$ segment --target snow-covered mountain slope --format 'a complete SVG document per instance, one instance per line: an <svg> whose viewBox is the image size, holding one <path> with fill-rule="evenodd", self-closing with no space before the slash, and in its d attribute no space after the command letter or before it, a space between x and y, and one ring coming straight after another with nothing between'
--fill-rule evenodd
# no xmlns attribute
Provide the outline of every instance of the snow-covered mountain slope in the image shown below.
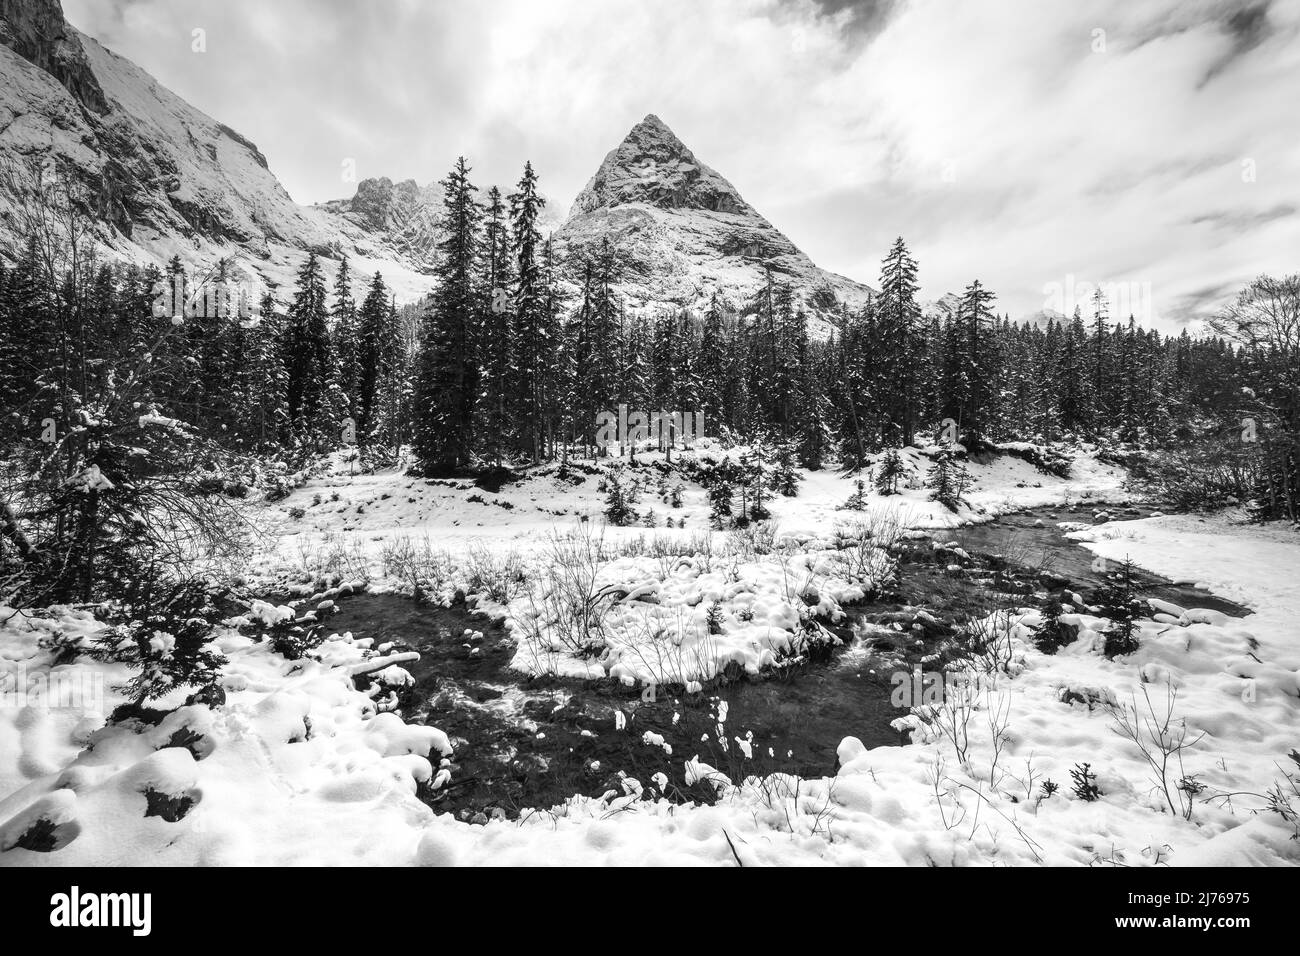
<svg viewBox="0 0 1300 956"><path fill-rule="evenodd" d="M775 281L792 286L808 313L813 330L824 330L840 304L857 310L874 294L870 287L822 269L749 204L724 177L700 161L657 116L651 115L640 121L604 161L574 203L556 238L570 254L591 250L607 237L619 252L627 271L621 288L631 308L653 310L667 306L704 307L715 292L737 310L763 286L769 269Z"/></svg>
<svg viewBox="0 0 1300 956"><path fill-rule="evenodd" d="M236 261L272 288L286 286L309 251L333 259L349 255L358 274L380 270L404 300L427 292L428 246L410 242L386 220L346 215L344 210L299 205L288 195L255 145L227 126L191 106L130 61L112 52L66 23L58 0L1 0L0 17L0 161L58 160L84 188L97 216L98 242L110 256L141 261L162 261L178 253L196 272L211 267L220 257ZM19 242L15 205L23 199L10 188L0 191L0 254L12 258Z"/></svg>
<svg viewBox="0 0 1300 956"><path fill-rule="evenodd" d="M359 278L379 270L402 303L427 294L439 230L441 189L383 177L361 181L352 197L311 206L295 203L256 146L228 126L196 109L140 68L67 24L58 0L0 0L0 161L55 160L75 177L94 208L98 245L111 258L162 263L178 254L194 274L206 274L222 259L283 300L309 251L335 262L346 254ZM775 281L793 286L815 334L826 334L839 307L858 308L873 294L869 287L821 269L743 199L726 179L699 161L659 119L649 115L609 154L562 223L549 208L540 225L555 234L562 251L580 253L608 236L626 265L621 289L631 310L705 306L715 292L732 308L740 310L763 284L769 269ZM17 210L23 195L8 185L0 191L0 258L14 258L22 241Z"/></svg>
<svg viewBox="0 0 1300 956"><path fill-rule="evenodd" d="M441 223L442 193L435 183L421 188L413 179L394 183L387 177L360 180L353 197L329 201L312 208L341 219L371 236L382 238L390 248L418 263L425 264L434 262Z"/></svg>

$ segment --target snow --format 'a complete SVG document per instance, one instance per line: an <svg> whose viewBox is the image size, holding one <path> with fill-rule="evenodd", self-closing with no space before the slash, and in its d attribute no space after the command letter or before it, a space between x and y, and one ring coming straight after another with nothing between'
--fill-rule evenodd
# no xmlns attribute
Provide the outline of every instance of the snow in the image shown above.
<svg viewBox="0 0 1300 956"><path fill-rule="evenodd" d="M107 259L162 265L177 255L195 277L211 273L220 260L250 280L249 298L256 303L266 290L282 301L310 252L317 254L331 277L342 254L348 257L354 278L380 273L400 304L416 302L431 290L427 249L436 235L437 209L428 204L441 193L435 185L411 188L418 198L412 210L389 210L390 221L373 222L351 210L357 196L312 207L295 203L256 147L237 132L183 100L135 64L69 26L69 38L83 48L89 69L111 108L104 118L87 113L53 76L0 46L0 154L13 157L56 155L69 162L86 181L101 181L115 168L132 171L124 189L132 209L129 234L100 222L97 238ZM873 294L870 287L819 268L781 232L749 206L723 177L697 160L659 119L647 116L606 159L556 232L557 245L576 248L609 235L629 258L636 276L619 287L631 312L681 305L703 308L716 291L731 308L739 308L765 281L765 267L789 279L808 309L811 333L825 339L833 325L811 297L828 289L849 309L860 309ZM0 229L0 250L16 256L18 240ZM12 204L0 195L0 213Z"/></svg>
<svg viewBox="0 0 1300 956"><path fill-rule="evenodd" d="M632 313L652 313L655 309L687 306L702 313L715 293L730 308L739 309L765 285L767 267L793 284L809 315L810 334L825 339L833 327L812 300L813 293L830 289L848 309L860 309L874 294L869 287L821 269L789 239L748 204L725 178L698 160L659 118L652 114L636 125L604 161L573 203L569 218L555 235L558 245L572 249L591 248L608 236L628 265L628 277L617 285Z"/></svg>
<svg viewBox="0 0 1300 956"><path fill-rule="evenodd" d="M233 130L184 101L135 64L69 26L69 39L83 48L89 69L103 91L111 111L103 117L90 113L53 77L0 44L0 153L7 157L57 156L69 162L89 182L119 176L128 169L131 211L130 236L100 223L97 238L105 259L163 265L177 254L194 275L205 275L222 260L256 280L250 296L255 302L266 289L281 297L312 250L319 252L330 275L340 254L348 254L354 276L368 276L379 270L400 303L413 302L429 292L430 280L418 258L395 246L387 235L367 230L340 214L294 202L256 147ZM0 231L0 252L17 255L16 239L8 230ZM0 196L0 212L8 211L15 197Z"/></svg>
<svg viewBox="0 0 1300 956"><path fill-rule="evenodd" d="M520 645L514 666L529 674L552 673L586 677L609 676L629 684L681 684L712 679L733 663L752 675L803 648L794 633L816 613L831 621L843 618L842 603L856 602L886 579L892 563L882 552L871 552L864 569L851 568L843 552L828 549L791 555L768 555L718 568L691 557L682 557L667 573L657 557L622 557L601 566L594 583L598 592L625 594L611 604L602 621L607 652L599 661L571 645L555 615L554 593L522 597L511 604L509 624ZM709 633L707 617L715 604L722 618L720 633Z"/></svg>
<svg viewBox="0 0 1300 956"><path fill-rule="evenodd" d="M369 696L353 687L349 671L369 653L339 635L322 644L320 659L287 662L262 644L228 631L218 643L229 659L223 682L228 698L224 707L182 706L152 728L134 721L104 727L106 712L122 700L114 694L96 711L29 706L0 709L0 829L25 831L34 817L45 816L64 827L74 824L79 835L56 858L22 849L6 851L29 863L80 861L100 865L161 860L175 864L285 862L302 854L339 863L369 859L397 827L432 815L414 797L416 786L433 778L431 761L451 753L450 741L438 728L407 724L393 714L377 713ZM49 617L31 619L0 608L5 663L22 659L37 665L44 653L36 642L52 629L92 634L98 627L81 612L55 608ZM146 789L194 799L191 810L174 824L144 814ZM100 665L80 661L71 667L89 671Z"/></svg>
<svg viewBox="0 0 1300 956"><path fill-rule="evenodd" d="M642 740L646 745L659 747L669 754L672 754L672 746L666 742L662 735L649 731L645 731L642 735Z"/></svg>
<svg viewBox="0 0 1300 956"><path fill-rule="evenodd" d="M81 493L88 493L94 491L111 491L115 486L102 472L98 465L91 465L85 468L66 482L67 486Z"/></svg>
<svg viewBox="0 0 1300 956"><path fill-rule="evenodd" d="M642 782L626 775L602 798L578 797L514 821L483 818L477 825L434 813L417 793L454 784L449 736L376 707L375 688L405 682L410 655L350 634L330 636L313 655L291 663L231 627L222 630L224 706L188 705L178 693L160 724L104 723L125 672L111 667L107 699L92 707L6 706L0 716L0 862L37 864L692 865L976 865L1268 865L1300 863L1300 844L1258 797L1280 777L1279 762L1296 745L1300 711L1300 543L1291 531L1245 525L1229 517L1165 517L1092 525L1073 534L1110 561L1126 558L1174 579L1194 579L1255 611L1245 620L1156 600L1140 627L1140 651L1111 661L1101 654L1103 618L1078 605L1062 617L1080 627L1080 639L1049 658L1028 641L1038 612L1012 607L990 617L1009 666L975 685L965 760L942 729L943 708L899 714L914 736L908 746L868 748L848 735L838 744L838 773L813 780L760 772L754 756L768 749L719 708L714 735L746 775L679 753L676 772ZM1024 505L1119 498L1122 473L1085 455L1068 480L1049 478L1011 457L976 466L968 505L954 515L913 486L888 499L869 493L867 515L840 510L854 488L852 476L807 472L799 498L770 501L786 552L744 555L731 575L705 567L699 548L665 564L633 545L659 535L684 545L701 532L707 511L701 489L689 487L681 510L687 529L604 529L609 543L625 549L600 565L599 581L619 591L611 616L609 675L638 684L687 677L685 692L700 692L709 669L650 659L636 636L652 626L690 646L709 603L718 599L726 611L718 652L748 669L791 644L804 581L815 584L818 609L830 616L860 588L819 544L836 523L891 514L913 529L941 530ZM300 586L309 606L364 580L374 589L403 587L383 573L382 549L401 538L426 534L458 562L474 551L542 567L552 536L596 529L601 503L593 483L568 484L545 474L491 492L412 480L394 471L352 476L342 459L282 501L257 507L281 537L248 572L254 576L311 576L332 563L332 587ZM1173 811L1137 744L1115 733L1125 707L1158 717L1172 700L1174 728L1187 727L1183 771L1204 789L1189 821ZM42 637L95 634L100 626L83 610L56 608L35 616L0 609L0 669L51 670ZM50 822L62 847L47 855L12 846L39 818ZM657 795L696 782L717 789L716 806L679 806ZM560 652L544 658L519 642L520 667L606 668ZM522 590L503 603L482 599L484 609L510 617L517 637L532 599ZM145 814L148 790L191 802L176 822ZM633 734L641 747L667 747L620 711L602 733ZM1089 763L1102 796L1091 803L1073 794L1070 770ZM267 624L287 619L292 610L262 603L247 616ZM103 673L83 658L60 671ZM729 538L710 534L717 565ZM923 455L908 450L909 468L923 472ZM377 681L367 692L356 688L357 674Z"/></svg>

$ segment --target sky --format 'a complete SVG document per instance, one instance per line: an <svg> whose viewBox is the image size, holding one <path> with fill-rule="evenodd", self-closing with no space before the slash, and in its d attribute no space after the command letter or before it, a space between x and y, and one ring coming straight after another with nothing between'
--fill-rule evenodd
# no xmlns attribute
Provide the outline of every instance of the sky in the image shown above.
<svg viewBox="0 0 1300 956"><path fill-rule="evenodd" d="M823 267L875 286L882 258L895 236L903 236L918 261L922 298L959 292L974 278L999 295L997 308L1017 319L1045 308L1067 313L1098 284L1105 284L1115 312L1170 330L1205 315L1257 274L1300 270L1300 0L708 0L488 0L474 3L403 0L63 0L67 18L192 103L254 141L292 197L307 204L352 194L343 163L354 162L357 176L436 182L465 154L477 185L511 185L531 159L555 213L563 213L607 153L649 112L660 116L697 157L731 181L745 199Z"/></svg>

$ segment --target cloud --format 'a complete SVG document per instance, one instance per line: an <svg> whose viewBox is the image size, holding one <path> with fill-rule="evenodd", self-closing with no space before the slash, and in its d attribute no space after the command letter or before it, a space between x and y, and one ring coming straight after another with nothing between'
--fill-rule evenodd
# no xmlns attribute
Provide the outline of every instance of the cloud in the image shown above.
<svg viewBox="0 0 1300 956"><path fill-rule="evenodd" d="M432 182L464 153L480 186L512 184L530 158L554 207L566 208L608 151L648 112L660 115L698 156L731 180L746 199L825 267L874 284L881 258L896 234L906 237L920 260L922 294L934 298L978 278L999 293L998 308L1018 317L1043 306L1045 286L1071 275L1097 281L1150 283L1156 308L1170 327L1214 306L1205 289L1230 289L1262 271L1295 271L1300 222L1293 205L1300 164L1291 106L1300 90L1300 15L1296 4L1250 5L1214 0L1102 0L1084 5L1061 0L955 4L941 0L734 0L727 2L616 0L492 0L474 4L325 0L65 1L68 19L257 143L294 198L311 202L349 194L339 162L354 157L359 175ZM193 28L206 29L208 53L190 52Z"/></svg>
<svg viewBox="0 0 1300 956"><path fill-rule="evenodd" d="M1271 25L1268 15L1269 1L1259 3L1230 11L1220 23L1232 40L1231 47L1223 57L1210 66L1202 82L1207 83L1238 59L1261 44L1271 34Z"/></svg>
<svg viewBox="0 0 1300 956"><path fill-rule="evenodd" d="M838 31L856 39L868 38L877 34L883 28L900 5L902 0L812 0L812 8L831 21ZM796 10L796 16L807 11L808 0L788 0L790 6Z"/></svg>

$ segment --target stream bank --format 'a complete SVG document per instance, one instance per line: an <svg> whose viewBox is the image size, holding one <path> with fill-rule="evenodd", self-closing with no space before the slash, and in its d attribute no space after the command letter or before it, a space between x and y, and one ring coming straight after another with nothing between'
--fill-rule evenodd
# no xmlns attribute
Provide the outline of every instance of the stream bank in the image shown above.
<svg viewBox="0 0 1300 956"><path fill-rule="evenodd" d="M683 786L683 764L695 756L733 778L782 772L808 777L834 774L839 741L852 734L869 747L903 743L889 723L907 712L891 705L892 674L913 668L944 645L967 616L1018 603L1032 603L1034 592L1067 587L1085 594L1107 583L1091 552L1065 536L1071 522L1092 523L1101 510L1112 520L1147 516L1155 509L1128 505L1108 509L1089 502L1075 506L1024 510L981 525L919 535L901 543L898 580L874 602L849 609L849 620L835 629L843 643L825 662L799 662L695 694L660 694L642 700L642 691L611 680L593 681L548 677L530 679L509 667L516 648L502 624L463 605L442 608L393 593L361 594L342 599L328 628L419 650L421 660L405 665L415 680L401 698L405 719L437 726L449 735L455 748L449 785L422 795L432 807L472 820L558 805L576 793L594 796L643 790L677 800L712 801L715 793L707 783ZM1142 573L1143 594L1188 607L1207 607L1242 617L1248 610L1202 590Z"/></svg>

